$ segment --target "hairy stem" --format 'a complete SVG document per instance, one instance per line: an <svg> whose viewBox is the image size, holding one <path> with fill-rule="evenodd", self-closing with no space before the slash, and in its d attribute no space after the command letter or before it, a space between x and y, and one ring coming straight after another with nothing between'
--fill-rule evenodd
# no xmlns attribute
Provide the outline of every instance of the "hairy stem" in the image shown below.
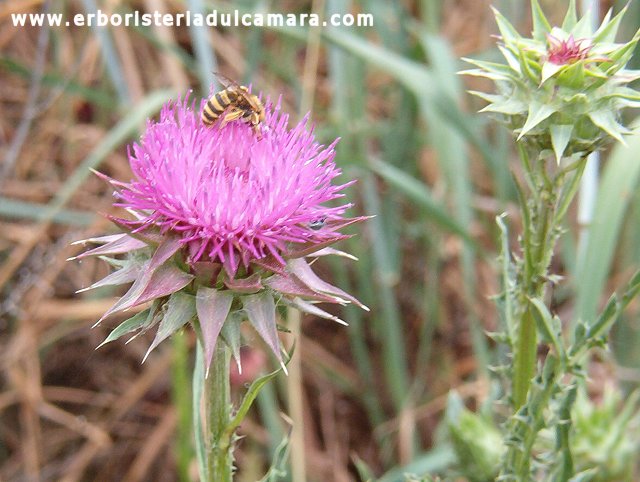
<svg viewBox="0 0 640 482"><path fill-rule="evenodd" d="M514 316L517 321L516 339L512 341L514 364L512 372L512 400L513 416L508 426L508 447L501 473L503 480L531 481L531 463L533 446L539 431L544 425L544 413L565 369L553 356L545 360L543 373L538 373L537 366L538 339L536 321L531 300L544 300L546 288L550 282L549 269L566 211L575 193L585 162L584 158L557 172L550 178L544 161L536 159L534 163L530 162L526 152L521 151L531 197L525 197L522 189L520 199L524 229L522 240L523 259L519 267L515 296L517 303Z"/></svg>
<svg viewBox="0 0 640 482"><path fill-rule="evenodd" d="M206 453L208 472L212 482L231 482L233 474L233 460L232 445L229 439L225 434L231 418L231 407L229 373L230 363L230 349L223 343L218 343L205 385Z"/></svg>

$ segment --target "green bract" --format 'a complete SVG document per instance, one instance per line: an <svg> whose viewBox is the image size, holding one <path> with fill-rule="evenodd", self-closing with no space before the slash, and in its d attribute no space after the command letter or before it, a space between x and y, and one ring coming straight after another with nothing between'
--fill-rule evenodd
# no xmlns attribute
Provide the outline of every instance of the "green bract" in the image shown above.
<svg viewBox="0 0 640 482"><path fill-rule="evenodd" d="M500 51L506 60L506 64L464 59L478 68L461 72L464 74L488 78L496 82L497 94L471 92L490 103L481 111L493 113L517 135L517 139L540 151L553 151L559 163L562 157L578 154L584 155L599 149L612 138L622 142L629 130L621 124L620 112L623 107L640 107L640 94L626 85L640 76L640 71L625 68L640 37L640 29L628 43L615 43L615 37L626 8L613 18L610 10L598 29L593 32L591 11L578 20L574 0L572 0L561 27L551 27L536 0L532 0L533 31L532 38L523 38L499 11L493 10L501 35Z"/></svg>

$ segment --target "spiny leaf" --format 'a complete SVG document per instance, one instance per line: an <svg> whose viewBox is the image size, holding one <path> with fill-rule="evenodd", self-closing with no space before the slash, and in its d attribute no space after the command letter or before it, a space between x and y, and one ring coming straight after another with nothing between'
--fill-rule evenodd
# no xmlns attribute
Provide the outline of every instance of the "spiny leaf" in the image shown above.
<svg viewBox="0 0 640 482"><path fill-rule="evenodd" d="M327 312L319 308L313 304L307 301L303 300L299 298L293 298L293 299L285 301L289 304L308 314L314 315L322 318L331 320L343 325L348 326L348 323L347 323L338 317Z"/></svg>
<svg viewBox="0 0 640 482"><path fill-rule="evenodd" d="M255 293L263 289L261 281L261 277L260 273L255 273L247 278L239 279L228 279L224 280L224 284L231 290L235 291L239 293Z"/></svg>
<svg viewBox="0 0 640 482"><path fill-rule="evenodd" d="M280 363L284 367L282 356L280 350L280 343L277 333L276 321L275 317L276 313L275 303L271 294L265 291L257 294L240 297L241 301L249 319L249 321L272 351Z"/></svg>
<svg viewBox="0 0 640 482"><path fill-rule="evenodd" d="M227 291L220 291L210 288L204 287L200 287L197 292L196 297L196 308L199 322L202 333L205 355L205 368L207 374L209 369L215 349L216 344L221 330L229 313L233 299L233 295Z"/></svg>
<svg viewBox="0 0 640 482"><path fill-rule="evenodd" d="M144 290L136 301L134 305L138 305L143 303L160 297L169 295L180 290L189 284L193 280L194 276L185 272L180 269L172 262L168 262L154 271Z"/></svg>
<svg viewBox="0 0 640 482"><path fill-rule="evenodd" d="M558 79L559 84L575 89L579 89L584 84L585 74L585 62L581 61L572 64L564 67L558 75Z"/></svg>
<svg viewBox="0 0 640 482"><path fill-rule="evenodd" d="M117 340L122 336L142 328L146 324L151 313L149 309L147 309L136 314L132 317L126 320L116 327L101 344L97 346L97 349L110 342Z"/></svg>
<svg viewBox="0 0 640 482"><path fill-rule="evenodd" d="M103 245L80 254L75 257L69 258L69 260L80 259L91 256L108 255L127 253L137 249L145 248L148 245L144 242L124 234L125 235L107 236L100 238L93 238L94 241L101 240L109 240Z"/></svg>
<svg viewBox="0 0 640 482"><path fill-rule="evenodd" d="M502 38L505 43L509 43L520 38L521 37L517 30L513 26L498 10L491 6Z"/></svg>
<svg viewBox="0 0 640 482"><path fill-rule="evenodd" d="M143 363L154 348L171 335L191 320L196 315L195 301L194 296L179 292L172 294L168 302L168 308L159 325L156 335L143 360Z"/></svg>
<svg viewBox="0 0 640 482"><path fill-rule="evenodd" d="M540 85L544 84L547 80L555 75L559 71L565 66L557 64L547 61L543 63L541 75Z"/></svg>
<svg viewBox="0 0 640 482"><path fill-rule="evenodd" d="M589 7L584 14L579 20L573 28L571 32L575 39L591 38L593 33L593 28L592 26L594 22L593 17L593 10Z"/></svg>
<svg viewBox="0 0 640 482"><path fill-rule="evenodd" d="M624 145L626 145L626 143L621 135L628 132L626 128L617 122L613 113L608 110L600 110L598 111L589 112L588 115L592 122L610 135Z"/></svg>
<svg viewBox="0 0 640 482"><path fill-rule="evenodd" d="M549 23L540 6L538 0L532 0L531 3L532 14L533 24L533 38L539 41L546 41L547 35L551 30L551 26Z"/></svg>
<svg viewBox="0 0 640 482"><path fill-rule="evenodd" d="M300 281L313 290L326 294L332 295L341 299L350 301L366 311L370 309L363 304L354 297L345 292L339 288L333 286L319 278L313 271L305 259L293 259L288 261L287 266L290 272L297 277Z"/></svg>
<svg viewBox="0 0 640 482"><path fill-rule="evenodd" d="M141 267L135 263L131 262L123 268L111 273L102 279L85 288L77 291L79 293L105 286L112 286L124 284L132 282L137 278Z"/></svg>
<svg viewBox="0 0 640 482"><path fill-rule="evenodd" d="M564 358L564 348L558 336L558 330L551 314L545 304L539 298L530 298L529 302L533 307L532 313L539 331L542 335L544 340L552 345L560 358Z"/></svg>
<svg viewBox="0 0 640 482"><path fill-rule="evenodd" d="M478 112L491 112L499 114L509 115L513 115L526 114L528 107L524 102L513 99L508 99L490 104L483 108Z"/></svg>
<svg viewBox="0 0 640 482"><path fill-rule="evenodd" d="M502 45L498 45L498 47L508 64L510 68L516 72L520 73L520 64L517 56L513 52Z"/></svg>
<svg viewBox="0 0 640 482"><path fill-rule="evenodd" d="M577 22L577 11L576 7L575 0L571 0L562 25L562 30L569 32L573 29Z"/></svg>
<svg viewBox="0 0 640 482"><path fill-rule="evenodd" d="M518 137L518 140L554 113L556 112L556 108L550 105L540 103L539 101L532 101L529 107L529 113L526 121Z"/></svg>
<svg viewBox="0 0 640 482"><path fill-rule="evenodd" d="M264 281L266 285L275 291L291 296L298 296L319 301L323 301L333 303L346 304L340 298L317 292L309 288L294 276L290 275L284 276L276 274L268 278Z"/></svg>
<svg viewBox="0 0 640 482"><path fill-rule="evenodd" d="M232 311L223 325L220 334L226 343L231 349L232 355L238 368L239 373L242 373L242 369L240 352L241 338L241 333L240 329L242 321L244 321L241 314Z"/></svg>
<svg viewBox="0 0 640 482"><path fill-rule="evenodd" d="M94 325L95 327L111 314L130 308L159 297L168 295L186 286L194 277L180 270L172 263L166 263L177 251L181 246L178 237L170 237L160 244L149 261L141 267L139 275L125 295L116 302ZM134 238L128 238L136 242Z"/></svg>
<svg viewBox="0 0 640 482"><path fill-rule="evenodd" d="M225 435L230 436L243 421L253 402L264 385L274 378L282 371L286 372L286 365L290 362L295 346L295 344L288 353L286 362L281 362L281 367L274 371L259 378L252 383L246 393L235 415L228 425L225 429Z"/></svg>
<svg viewBox="0 0 640 482"><path fill-rule="evenodd" d="M550 127L550 131L552 144L558 165L560 164L562 158L566 148L570 140L573 129L573 124L561 125L555 124Z"/></svg>
<svg viewBox="0 0 640 482"><path fill-rule="evenodd" d="M607 13L601 25L595 33L593 39L593 43L611 42L615 42L615 38L622 20L628 9L628 3L621 10L611 21L608 21L612 13L611 8Z"/></svg>

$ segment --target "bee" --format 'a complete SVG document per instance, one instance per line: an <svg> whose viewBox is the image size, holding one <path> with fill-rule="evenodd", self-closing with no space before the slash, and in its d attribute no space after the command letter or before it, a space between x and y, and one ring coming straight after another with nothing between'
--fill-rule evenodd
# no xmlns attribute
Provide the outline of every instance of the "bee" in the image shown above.
<svg viewBox="0 0 640 482"><path fill-rule="evenodd" d="M225 88L209 98L203 109L201 117L203 123L208 126L212 125L221 118L220 128L222 128L228 123L237 120L250 124L255 134L260 138L264 129L265 113L264 107L258 96L250 93L247 87L225 77L220 74L216 74L220 82Z"/></svg>

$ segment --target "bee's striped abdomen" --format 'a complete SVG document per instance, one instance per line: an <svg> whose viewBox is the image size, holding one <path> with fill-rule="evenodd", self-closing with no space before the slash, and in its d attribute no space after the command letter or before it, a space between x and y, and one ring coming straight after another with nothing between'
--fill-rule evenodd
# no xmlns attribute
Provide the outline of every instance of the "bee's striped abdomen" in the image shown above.
<svg viewBox="0 0 640 482"><path fill-rule="evenodd" d="M234 90L226 89L216 93L215 95L209 98L202 112L202 120L205 125L210 125L216 121L229 105L237 101L238 95Z"/></svg>

